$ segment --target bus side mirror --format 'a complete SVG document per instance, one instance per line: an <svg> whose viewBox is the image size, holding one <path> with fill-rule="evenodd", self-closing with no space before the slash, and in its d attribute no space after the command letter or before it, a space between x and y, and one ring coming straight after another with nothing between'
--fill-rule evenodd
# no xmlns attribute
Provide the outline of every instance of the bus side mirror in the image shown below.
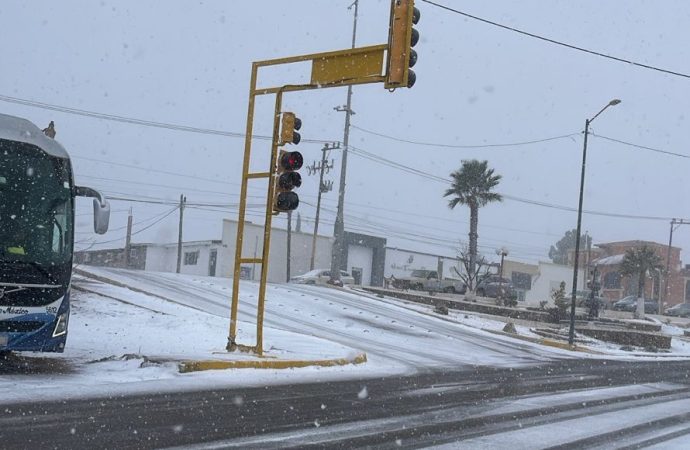
<svg viewBox="0 0 690 450"><path fill-rule="evenodd" d="M94 208L94 232L98 234L105 234L107 231L109 226L110 212L110 205L104 195L92 188L80 186L75 186L74 194L77 196L88 197L94 198L93 202Z"/></svg>
<svg viewBox="0 0 690 450"><path fill-rule="evenodd" d="M101 235L106 233L109 227L110 211L110 205L107 200L103 199L103 204L97 199L93 199L94 215L94 232Z"/></svg>

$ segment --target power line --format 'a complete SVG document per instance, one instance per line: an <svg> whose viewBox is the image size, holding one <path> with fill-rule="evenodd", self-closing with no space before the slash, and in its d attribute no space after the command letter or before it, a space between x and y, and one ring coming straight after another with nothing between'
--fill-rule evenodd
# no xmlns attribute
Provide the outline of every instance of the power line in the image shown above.
<svg viewBox="0 0 690 450"><path fill-rule="evenodd" d="M220 195L238 195L214 191L200 190L186 187L176 186L162 185L151 183L138 182L130 180L84 176L81 177L90 178L97 180L103 180L126 184L138 184L163 188L167 189L184 190L212 193ZM390 212L407 216L414 216L455 223L468 223L461 221L440 217L431 217L425 214L417 214L411 211L399 210L389 208L367 205L353 202L349 202L354 208L364 208ZM147 199L127 197L130 199L128 200L118 197L113 199L120 201L132 201L146 203L159 204L159 202L172 205L177 203L167 199L144 196ZM559 235L528 230L525 230L487 224L482 225L488 228L494 228L507 231L531 234L542 236L546 236L561 237ZM266 196L248 195L249 198L264 199ZM256 207L264 207L263 203L259 204L249 204L249 208ZM215 210L199 208L194 208L201 210L227 212L227 209L223 210ZM226 205L220 207L236 208L237 203ZM378 215L378 217L388 220L400 220ZM302 197L314 198L315 196L307 194L301 194ZM120 194L125 196L130 194L109 191ZM309 202L302 201L302 203L312 206ZM324 201L333 201L330 199L324 199ZM120 212L126 212L129 211L125 209ZM188 203L188 205L194 205L194 203ZM207 206L210 204L203 204Z"/></svg>
<svg viewBox="0 0 690 450"><path fill-rule="evenodd" d="M385 231L389 234L393 235L397 234L407 236L419 236L438 241L447 244L457 245L459 240L452 238L445 238L435 235L425 235L417 231L411 232L404 229L395 227L355 215L348 214L348 219L371 227L376 232ZM537 246L530 246L510 241L491 239L484 239L486 240L496 242L500 244L507 244L514 248L530 249L543 251L538 255L545 256L547 250ZM422 225L398 220L397 223L407 225L426 230L438 231L444 233L455 234L455 231ZM323 207L324 211L334 215L334 210ZM307 202L301 202L312 207L316 206ZM483 247L494 249L489 244ZM386 219L385 217L377 216L373 216L382 219Z"/></svg>
<svg viewBox="0 0 690 450"><path fill-rule="evenodd" d="M360 149L350 146L350 150L353 154L380 164L384 165L445 184L451 184L451 180L398 163ZM671 220L671 217L651 216L627 214L590 210L583 210L584 214L629 219L667 221ZM532 205L571 212L576 212L577 208L529 199L519 197L507 194L500 194L505 198L509 200Z"/></svg>
<svg viewBox="0 0 690 450"><path fill-rule="evenodd" d="M204 128L178 124L145 120L141 119L80 109L36 101L3 95L0 94L0 101L70 114L111 121L149 127L201 134L238 138L245 138L246 134L221 130ZM302 142L323 144L333 142L333 140L302 139ZM263 140L272 140L272 136L262 135L252 135L252 138Z"/></svg>
<svg viewBox="0 0 690 450"><path fill-rule="evenodd" d="M162 214L160 218L145 227L140 229L136 231L131 234L133 236L149 229L155 225L159 223L166 218L176 211L179 207L178 205L172 209ZM125 238L124 236L119 238L106 241L98 241L92 242L91 247L97 245L105 244L120 241ZM75 242L78 243L82 243L87 241Z"/></svg>
<svg viewBox="0 0 690 450"><path fill-rule="evenodd" d="M590 136L592 136L609 141L629 146L636 148L650 151L654 152L683 158L690 159L690 155L678 153L673 152L665 150L641 145L601 135L589 132Z"/></svg>
<svg viewBox="0 0 690 450"><path fill-rule="evenodd" d="M146 223L159 217L163 214L165 214L165 212L161 214L159 214L153 215L141 220L138 220L135 224L140 225ZM122 230L127 228L127 225L115 228L110 228L109 226L108 232L110 232ZM75 231L75 234L93 234L93 232L91 231ZM125 211L129 212L129 210Z"/></svg>
<svg viewBox="0 0 690 450"><path fill-rule="evenodd" d="M571 49L594 55L616 61L667 74L690 79L690 75L683 73L662 68L611 55L577 46L559 41L512 27L479 17L447 6L430 0L421 0L427 3L437 7L463 16L471 19L511 31L530 37Z"/></svg>
<svg viewBox="0 0 690 450"><path fill-rule="evenodd" d="M449 184L450 180L382 157L351 145L349 150L354 154L362 158L438 182ZM228 185L233 183L224 181L173 172L154 169L147 169L136 165L117 163L93 158L77 157L81 159L118 166L126 167L153 172ZM528 204L571 212L576 212L576 208L503 194L504 198L514 201ZM586 214L629 219L657 220L669 221L671 217L632 215L589 210L584 210ZM638 148L679 156L688 157L684 155L634 144L627 142L599 135L595 136ZM157 200L152 201L139 199L123 198L112 198L116 200L149 203L156 203L170 205L177 204L167 200ZM211 204L202 204L208 206ZM220 206L228 206L224 204Z"/></svg>
<svg viewBox="0 0 690 450"><path fill-rule="evenodd" d="M360 157L386 166L441 183L450 184L451 180L399 163L369 152L354 146L350 145L350 151L354 154ZM588 210L583 210L584 214L629 219L668 221L672 219L670 217L637 215ZM575 212L576 208L513 196L508 194L502 194L506 199L527 204L571 212ZM172 205L177 203L169 200L149 200L115 197L109 197L115 200ZM172 175L225 184L231 183L167 171L156 171ZM92 158L84 158L108 164L119 165L135 168L141 170L148 170L134 165L114 163L102 160L96 160ZM640 146L622 141L620 143L650 150L653 148ZM213 206L219 204L198 204L201 206ZM220 204L221 207L229 206L226 204ZM663 152L665 151L657 149L652 149ZM605 138L597 134L596 136Z"/></svg>
<svg viewBox="0 0 690 450"><path fill-rule="evenodd" d="M521 146L546 142L579 136L582 133L573 133L534 140L524 141L509 143L482 144L468 145L448 144L409 140L369 130L352 124L351 127L366 133L377 136L396 141L410 144L444 148L472 149L485 148L495 148Z"/></svg>
<svg viewBox="0 0 690 450"><path fill-rule="evenodd" d="M156 183L141 182L133 180L121 179L83 175L79 175L80 178L84 178L102 181L129 184L133 184L154 187L165 189L173 189L176 191L182 190L209 194L214 194L228 196L237 195L239 194L233 194L229 192L223 192L187 187L183 187L179 185L168 185ZM247 197L259 197L251 195Z"/></svg>
<svg viewBox="0 0 690 450"><path fill-rule="evenodd" d="M178 204L172 200L158 199L151 197L138 198L114 196L106 197L110 200L128 202L143 203L152 204L173 205ZM239 203L216 203L194 202L186 202L184 207L192 207L196 206L201 207L205 207L226 208L233 209L239 207ZM248 203L246 208L254 208L265 207L265 203L258 203L256 204Z"/></svg>

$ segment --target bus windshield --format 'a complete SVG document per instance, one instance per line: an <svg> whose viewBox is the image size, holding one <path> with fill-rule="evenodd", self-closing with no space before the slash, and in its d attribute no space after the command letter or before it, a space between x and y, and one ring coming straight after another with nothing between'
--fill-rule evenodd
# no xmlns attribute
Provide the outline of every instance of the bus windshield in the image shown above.
<svg viewBox="0 0 690 450"><path fill-rule="evenodd" d="M66 265L71 263L72 245L72 202L70 169L68 160L51 156L33 145L0 139L0 262L5 268L10 264L17 268L23 265L31 266L34 270L23 268L17 272L37 272L29 282L36 282L35 278L43 278L42 283L58 283L62 281L61 273ZM3 278L5 282L7 270L3 270Z"/></svg>

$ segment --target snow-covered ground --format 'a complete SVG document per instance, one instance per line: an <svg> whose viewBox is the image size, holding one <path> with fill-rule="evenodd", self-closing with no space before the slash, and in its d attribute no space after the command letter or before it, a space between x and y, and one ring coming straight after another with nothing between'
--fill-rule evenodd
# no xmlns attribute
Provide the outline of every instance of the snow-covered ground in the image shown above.
<svg viewBox="0 0 690 450"><path fill-rule="evenodd" d="M72 311L67 347L64 354L18 354L1 364L0 403L25 400L247 385L318 381L402 374L423 370L455 368L465 365L516 366L535 364L553 358L587 356L495 334L484 330L501 330L505 323L473 315L453 312L448 316L438 316L428 307L358 292L313 286L280 284L268 286L264 330L264 348L269 358L299 359L351 358L364 351L369 359L366 364L335 367L274 370L243 369L180 374L177 369L180 360L245 359L253 356L224 351L228 334L231 279L89 267L81 267L87 274L74 276ZM255 318L258 283L242 281L240 291L238 342L249 345L255 344ZM531 334L528 328L518 326L518 333L527 336Z"/></svg>

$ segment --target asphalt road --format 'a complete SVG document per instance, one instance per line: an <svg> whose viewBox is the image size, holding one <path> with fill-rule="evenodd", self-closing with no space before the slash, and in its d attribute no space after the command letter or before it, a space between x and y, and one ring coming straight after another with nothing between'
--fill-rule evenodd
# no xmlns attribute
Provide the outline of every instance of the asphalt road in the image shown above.
<svg viewBox="0 0 690 450"><path fill-rule="evenodd" d="M480 367L451 372L432 372L406 377L193 392L11 405L6 405L0 416L1 448L157 448L178 446L184 448L280 448L284 447L357 448L413 448L435 446L443 448L563 448L637 448L664 444L690 443L690 385L688 381L690 361L620 362L597 360L563 360L530 367L508 369Z"/></svg>

